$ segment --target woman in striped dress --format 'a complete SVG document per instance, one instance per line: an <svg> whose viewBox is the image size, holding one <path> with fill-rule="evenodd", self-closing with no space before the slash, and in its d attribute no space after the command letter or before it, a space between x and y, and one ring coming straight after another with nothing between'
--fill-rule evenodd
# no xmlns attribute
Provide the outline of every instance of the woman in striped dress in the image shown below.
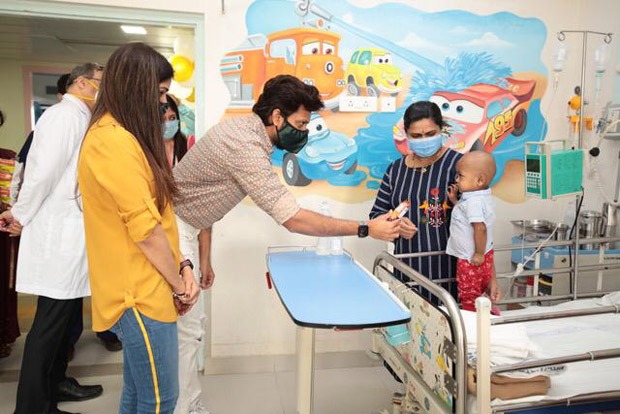
<svg viewBox="0 0 620 414"><path fill-rule="evenodd" d="M370 219L396 208L402 201L409 201L411 205L407 215L401 220L400 237L395 240L395 254L401 254L445 250L448 241L450 215L452 207L447 197L448 186L453 183L456 172L456 164L462 154L442 146L443 140L442 129L447 125L443 119L440 108L434 103L426 101L419 101L409 106L404 115L404 124L409 150L409 154L393 162L387 169L380 187L373 207L370 213ZM432 280L455 277L456 263L452 256L443 255L404 260L411 267ZM442 285L456 298L456 281ZM405 282L403 274L395 275ZM424 290L423 295L430 299Z"/></svg>

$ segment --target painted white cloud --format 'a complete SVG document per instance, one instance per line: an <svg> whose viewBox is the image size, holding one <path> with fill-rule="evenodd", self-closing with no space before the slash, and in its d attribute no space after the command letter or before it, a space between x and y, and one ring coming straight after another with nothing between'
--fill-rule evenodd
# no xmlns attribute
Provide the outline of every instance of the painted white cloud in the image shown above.
<svg viewBox="0 0 620 414"><path fill-rule="evenodd" d="M450 30L450 34L457 35L467 35L471 33L470 29L464 26L456 26Z"/></svg>
<svg viewBox="0 0 620 414"><path fill-rule="evenodd" d="M397 43L401 46L414 50L418 52L421 50L426 50L435 52L446 53L450 52L450 49L446 47L429 41L421 37L414 33L410 32L405 38Z"/></svg>
<svg viewBox="0 0 620 414"><path fill-rule="evenodd" d="M342 19L345 23L352 24L354 19L353 20L353 16L351 13L347 13L342 16Z"/></svg>
<svg viewBox="0 0 620 414"><path fill-rule="evenodd" d="M489 32L485 32L480 38L474 39L468 42L464 43L464 46L489 47L512 47L512 44L499 38L496 34Z"/></svg>

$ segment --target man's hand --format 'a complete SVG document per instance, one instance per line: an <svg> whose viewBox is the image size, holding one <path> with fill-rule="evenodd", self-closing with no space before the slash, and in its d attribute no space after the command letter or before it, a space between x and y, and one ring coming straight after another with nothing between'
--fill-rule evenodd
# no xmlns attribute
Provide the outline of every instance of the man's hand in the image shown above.
<svg viewBox="0 0 620 414"><path fill-rule="evenodd" d="M10 227L14 220L14 218L10 210L6 210L0 214L0 230L3 231L8 232L8 228Z"/></svg>
<svg viewBox="0 0 620 414"><path fill-rule="evenodd" d="M403 217L400 222L399 231L399 235L403 238L408 240L414 237L418 230L416 225L407 217Z"/></svg>
<svg viewBox="0 0 620 414"><path fill-rule="evenodd" d="M211 288L214 282L215 276L213 269L210 263L203 265L201 263L201 272L200 287L205 290Z"/></svg>
<svg viewBox="0 0 620 414"><path fill-rule="evenodd" d="M448 187L447 192L447 196L452 205L456 205L458 201L458 191L459 193L458 186L455 184L450 184Z"/></svg>
<svg viewBox="0 0 620 414"><path fill-rule="evenodd" d="M0 231L6 232L10 234L10 236L14 237L20 235L22 231L22 226L20 222L15 219L10 210L7 210L0 214Z"/></svg>
<svg viewBox="0 0 620 414"><path fill-rule="evenodd" d="M475 266L480 266L484 261L484 254L480 253L474 253L474 254L471 260L469 261Z"/></svg>
<svg viewBox="0 0 620 414"><path fill-rule="evenodd" d="M400 223L403 219L389 220L391 213L391 211L373 219L368 222L369 232L370 237L380 240L388 241L392 241L399 236Z"/></svg>

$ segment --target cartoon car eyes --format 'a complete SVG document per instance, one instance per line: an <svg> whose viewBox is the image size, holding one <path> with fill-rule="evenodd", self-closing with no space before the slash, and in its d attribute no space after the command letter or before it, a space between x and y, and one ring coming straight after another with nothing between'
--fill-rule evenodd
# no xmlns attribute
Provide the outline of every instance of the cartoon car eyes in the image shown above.
<svg viewBox="0 0 620 414"><path fill-rule="evenodd" d="M312 136L328 130L327 126L322 118L318 118L311 120L308 125L309 136Z"/></svg>
<svg viewBox="0 0 620 414"><path fill-rule="evenodd" d="M323 54L330 55L335 53L335 47L333 44L317 42L311 42L302 46L302 55L314 55Z"/></svg>
<svg viewBox="0 0 620 414"><path fill-rule="evenodd" d="M391 61L391 55L387 54L385 55L377 56L373 56L372 61L373 64L389 64Z"/></svg>
<svg viewBox="0 0 620 414"><path fill-rule="evenodd" d="M315 55L320 53L320 50L321 46L320 42L312 42L302 46L302 54L305 55L310 55L314 54Z"/></svg>
<svg viewBox="0 0 620 414"><path fill-rule="evenodd" d="M442 115L450 119L467 123L476 124L482 122L485 113L485 109L471 102L464 100L457 100L451 101L441 96L432 96L430 100L438 105L442 112Z"/></svg>

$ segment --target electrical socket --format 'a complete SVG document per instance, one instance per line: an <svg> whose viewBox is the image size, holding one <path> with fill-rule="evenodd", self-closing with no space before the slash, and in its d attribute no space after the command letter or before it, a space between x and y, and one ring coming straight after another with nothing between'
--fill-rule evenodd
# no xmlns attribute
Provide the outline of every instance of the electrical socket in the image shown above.
<svg viewBox="0 0 620 414"><path fill-rule="evenodd" d="M395 112L396 106L396 97L391 97L385 96L380 98L380 112Z"/></svg>
<svg viewBox="0 0 620 414"><path fill-rule="evenodd" d="M339 110L343 112L377 112L378 108L378 101L376 97L360 96L341 96L339 104Z"/></svg>

